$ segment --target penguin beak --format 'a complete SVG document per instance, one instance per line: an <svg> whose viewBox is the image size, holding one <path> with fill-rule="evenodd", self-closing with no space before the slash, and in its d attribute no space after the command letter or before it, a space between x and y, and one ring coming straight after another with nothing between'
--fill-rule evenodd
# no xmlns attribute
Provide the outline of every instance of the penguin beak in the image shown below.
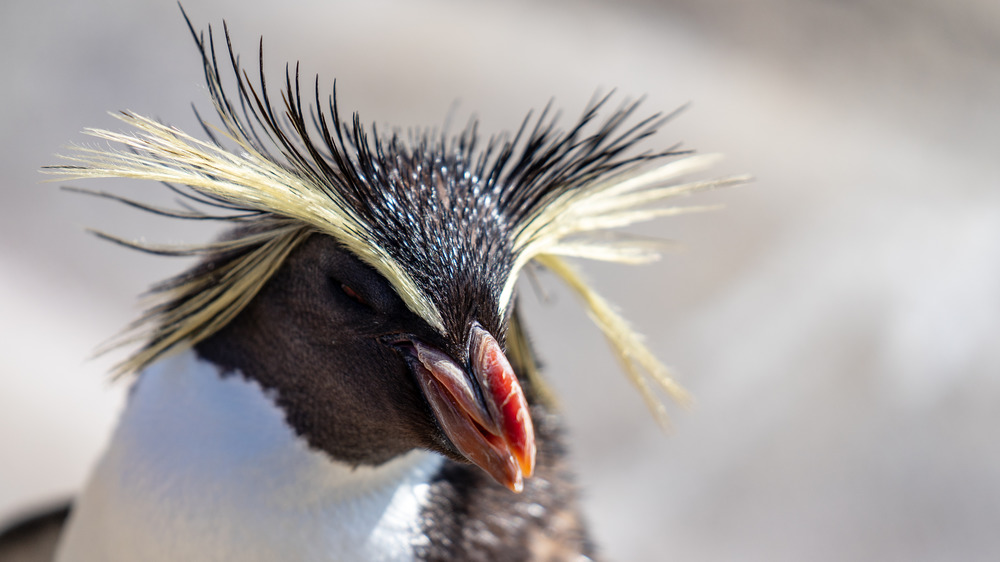
<svg viewBox="0 0 1000 562"><path fill-rule="evenodd" d="M532 421L526 399L517 378L498 343L489 333L477 324L472 329L470 341L470 373L462 368L449 356L440 350L416 340L409 341L411 354L416 360L410 362L419 384L442 429L455 446L467 459L487 472L498 482L514 492L522 492L524 479L533 473L536 451Z"/></svg>

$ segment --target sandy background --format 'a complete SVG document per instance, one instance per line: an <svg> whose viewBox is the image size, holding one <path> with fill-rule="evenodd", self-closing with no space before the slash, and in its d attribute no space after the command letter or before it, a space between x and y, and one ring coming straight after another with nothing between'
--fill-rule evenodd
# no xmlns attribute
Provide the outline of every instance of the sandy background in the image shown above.
<svg viewBox="0 0 1000 562"><path fill-rule="evenodd" d="M675 143L730 156L719 173L753 172L754 185L700 197L698 203L723 202L723 212L662 221L641 231L681 241L684 248L646 269L587 266L598 287L624 310L699 400L694 411L675 411L676 430L668 438L659 433L584 313L550 278L548 304L528 295L533 330L564 404L589 515L604 552L612 560L993 560L1000 555L1000 109L1000 3L974 0L830 2L683 0L676 2L368 2L188 2L187 8L196 25L231 23L238 49L252 59L259 34L265 35L268 66L277 74L286 60L301 60L305 74L337 79L342 106L357 108L365 120L407 126L440 124L456 99L460 117L476 111L486 131L514 128L529 108L540 108L550 97L574 116L596 89L617 87L624 95L646 95L649 111L693 105L658 136L656 147ZM207 108L196 52L173 2L5 0L0 8L2 219L0 223L0 518L77 489L106 438L124 394L103 375L115 357L86 360L90 352L137 313L136 294L186 263L129 252L83 234L85 225L156 241L200 241L211 233L41 185L38 170L87 126L118 127L105 112L127 108L196 131L189 103ZM158 195L154 185L110 182L122 193Z"/></svg>

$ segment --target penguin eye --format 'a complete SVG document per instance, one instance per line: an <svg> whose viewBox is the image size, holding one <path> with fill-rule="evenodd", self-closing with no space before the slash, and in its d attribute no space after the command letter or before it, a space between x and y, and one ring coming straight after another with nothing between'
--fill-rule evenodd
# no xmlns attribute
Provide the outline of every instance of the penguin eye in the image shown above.
<svg viewBox="0 0 1000 562"><path fill-rule="evenodd" d="M348 297L354 301L366 307L371 308L371 305L355 290L349 286L341 282L339 285L340 290Z"/></svg>

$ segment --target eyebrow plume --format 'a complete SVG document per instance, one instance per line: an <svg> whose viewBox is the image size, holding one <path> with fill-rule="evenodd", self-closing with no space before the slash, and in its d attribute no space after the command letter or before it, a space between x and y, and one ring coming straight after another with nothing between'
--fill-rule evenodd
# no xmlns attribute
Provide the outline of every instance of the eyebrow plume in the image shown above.
<svg viewBox="0 0 1000 562"><path fill-rule="evenodd" d="M144 342L141 348L116 367L116 374L136 372L169 353L192 346L222 328L244 308L301 242L314 232L330 236L386 278L409 309L441 333L459 331L469 320L459 312L470 302L491 302L483 323L501 339L510 321L515 284L529 262L549 269L573 289L608 340L625 371L663 425L666 415L653 387L683 403L689 399L623 318L584 281L567 257L637 265L658 259L658 248L648 240L617 232L620 228L666 216L705 210L710 207L660 205L678 197L747 181L743 176L693 181L685 179L710 167L719 158L676 149L637 152L637 146L654 134L673 114L635 118L642 100L626 101L609 110L614 92L595 97L569 129L561 129L551 103L536 116L529 112L517 132L480 139L476 119L453 137L427 130L414 132L405 141L397 131L383 132L364 126L357 112L344 121L337 104L336 83L325 100L316 77L309 104L304 104L299 67L286 66L283 86L275 98L265 81L263 40L258 49L256 79L252 79L233 49L228 26L224 25L225 59L220 63L212 30L198 32L184 14L201 57L216 120L212 122L196 113L207 140L126 110L114 116L127 126L126 133L87 128L84 133L110 143L106 148L74 146L66 164L45 168L50 173L72 179L119 177L159 181L183 199L176 210L105 192L89 192L157 215L190 220L216 220L236 226L226 237L210 243L168 248L98 233L102 238L157 254L209 256L202 265L152 288L154 303L111 345ZM236 93L224 88L223 67L232 72Z"/></svg>

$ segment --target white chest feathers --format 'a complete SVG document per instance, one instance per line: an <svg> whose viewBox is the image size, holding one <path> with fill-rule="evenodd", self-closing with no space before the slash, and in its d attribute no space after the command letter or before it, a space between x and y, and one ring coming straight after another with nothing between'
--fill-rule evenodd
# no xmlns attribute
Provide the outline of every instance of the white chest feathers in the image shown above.
<svg viewBox="0 0 1000 562"><path fill-rule="evenodd" d="M378 467L352 469L308 448L285 422L282 412L260 386L237 375L220 377L215 366L187 351L149 368L139 379L108 449L75 507L57 558L61 562L86 561L273 560L412 561L414 547L420 545L419 514L426 502L429 481L443 462L438 455L417 450Z"/></svg>

